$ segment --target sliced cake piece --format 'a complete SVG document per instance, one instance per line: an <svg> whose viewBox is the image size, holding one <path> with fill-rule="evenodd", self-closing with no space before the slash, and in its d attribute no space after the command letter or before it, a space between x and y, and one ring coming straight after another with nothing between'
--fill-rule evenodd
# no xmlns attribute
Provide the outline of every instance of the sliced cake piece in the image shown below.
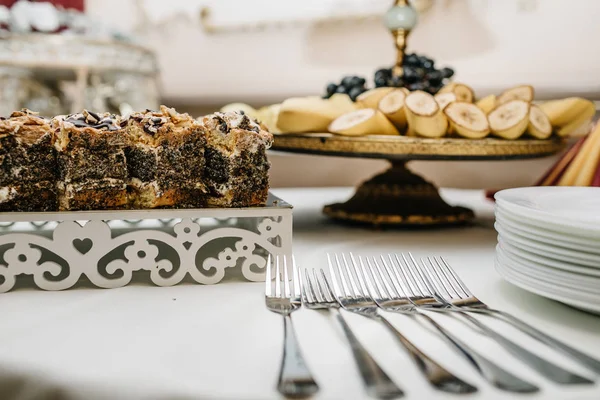
<svg viewBox="0 0 600 400"><path fill-rule="evenodd" d="M124 152L126 136L120 126L118 117L108 114L98 114L85 110L80 114L74 114L64 117L57 117L53 120L53 124L56 128L54 140L54 146L57 152L59 179L58 183L59 205L59 210L80 210L124 208L127 204L127 195L126 180L128 176Z"/></svg>
<svg viewBox="0 0 600 400"><path fill-rule="evenodd" d="M164 207L193 208L206 206L206 186L203 180L204 161L204 153L206 142L205 127L187 114L181 114L170 108L161 105L160 111L149 111L134 113L127 119L125 127L128 143L125 151L129 176L130 200L132 208L151 208Z"/></svg>
<svg viewBox="0 0 600 400"><path fill-rule="evenodd" d="M34 112L25 109L14 113L8 118L0 118L0 211L51 211L57 209L57 200L55 186L57 166L55 151L52 145L52 132L49 120L40 117Z"/></svg>
<svg viewBox="0 0 600 400"><path fill-rule="evenodd" d="M206 164L204 178L209 190L208 206L215 207L244 207L264 205L267 199L269 186L268 172L270 165L265 152L272 144L273 136L260 125L243 113L231 112L224 113L218 112L204 117L202 121L207 131L207 142L205 152Z"/></svg>

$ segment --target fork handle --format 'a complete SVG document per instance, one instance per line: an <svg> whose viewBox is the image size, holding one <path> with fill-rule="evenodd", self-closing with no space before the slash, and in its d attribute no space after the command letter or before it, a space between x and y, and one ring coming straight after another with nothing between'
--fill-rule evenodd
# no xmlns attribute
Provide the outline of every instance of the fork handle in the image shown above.
<svg viewBox="0 0 600 400"><path fill-rule="evenodd" d="M296 338L290 315L284 315L284 344L283 355L279 378L277 387L279 392L286 396L299 398L304 397L309 397L317 392L319 388L312 375L301 353L299 345Z"/></svg>
<svg viewBox="0 0 600 400"><path fill-rule="evenodd" d="M391 399L403 397L404 393L391 379L382 369L358 340L343 317L339 309L332 309L349 343L366 390L369 396L380 399Z"/></svg>
<svg viewBox="0 0 600 400"><path fill-rule="evenodd" d="M437 389L446 392L459 394L462 393L473 393L477 391L476 387L462 380L444 368L420 350L408 339L399 331L384 317L380 315L379 318L408 352L411 357L415 362L417 366L425 376L429 383Z"/></svg>
<svg viewBox="0 0 600 400"><path fill-rule="evenodd" d="M499 310L491 309L483 310L477 309L473 312L478 312L496 317L514 326L530 336L555 349L563 352L595 372L595 373L600 374L600 360L594 358L554 338L535 328L524 321L505 312Z"/></svg>
<svg viewBox="0 0 600 400"><path fill-rule="evenodd" d="M446 309L457 313L461 315L473 324L483 330L486 335L494 340L508 351L539 373L555 383L564 384L593 384L594 382L589 379L566 370L540 357L502 335L496 332L470 315L461 310Z"/></svg>
<svg viewBox="0 0 600 400"><path fill-rule="evenodd" d="M480 374L487 381L494 386L502 390L519 393L530 393L539 391L538 387L512 374L485 357L466 344L456 336L444 328L428 315L424 313L417 314L426 320L456 348L459 352Z"/></svg>

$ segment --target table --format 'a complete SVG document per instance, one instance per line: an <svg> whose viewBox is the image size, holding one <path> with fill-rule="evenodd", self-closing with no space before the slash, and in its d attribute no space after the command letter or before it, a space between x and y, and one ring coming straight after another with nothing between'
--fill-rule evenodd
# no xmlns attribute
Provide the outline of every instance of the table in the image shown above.
<svg viewBox="0 0 600 400"><path fill-rule="evenodd" d="M82 288L59 292L22 289L0 295L0 399L18 398L9 394L19 392L23 399L147 399L277 399L275 385L280 361L283 335L281 317L265 310L262 284L243 282L234 277L227 282L213 286L187 285L160 289L145 283L112 290ZM482 191L441 190L448 203L462 205L475 209L478 219L475 226L439 230L383 231L337 225L321 214L323 204L346 199L352 192L351 188L280 189L273 192L294 205L294 251L302 268L325 267L325 252L352 252L362 255L409 251L418 256L441 255L447 258L467 284L484 302L512 313L600 358L600 318L528 293L502 281L492 267L496 234L493 228L493 206L485 200ZM349 350L339 329L327 314L301 309L293 317L302 349L321 387L318 399L366 399ZM406 399L442 399L459 398L431 390L406 355L382 326L356 315L347 316L357 335L389 374L407 393ZM493 344L449 317L437 316L438 320L506 367L543 387L539 394L513 398L542 399L600 399L600 386L565 388L548 383ZM425 351L462 378L479 387L480 392L464 399L508 399L513 397L489 386L437 336L400 315L389 315L392 322ZM502 324L492 325L568 368L586 374L585 370Z"/></svg>

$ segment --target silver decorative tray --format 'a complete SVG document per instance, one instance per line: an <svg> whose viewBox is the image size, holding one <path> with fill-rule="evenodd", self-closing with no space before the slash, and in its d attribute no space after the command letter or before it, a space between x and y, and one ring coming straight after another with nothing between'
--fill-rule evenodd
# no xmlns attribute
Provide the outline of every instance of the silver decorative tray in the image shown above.
<svg viewBox="0 0 600 400"><path fill-rule="evenodd" d="M101 288L114 288L128 285L136 277L149 277L151 282L159 286L173 286L189 277L194 283L215 284L223 280L227 269L236 269L244 279L251 281L263 280L267 254L292 254L292 206L271 193L266 206L247 208L168 209L148 210L88 211L39 213L0 212L0 293L32 284L44 290L61 290L70 288L87 278L88 283Z"/></svg>

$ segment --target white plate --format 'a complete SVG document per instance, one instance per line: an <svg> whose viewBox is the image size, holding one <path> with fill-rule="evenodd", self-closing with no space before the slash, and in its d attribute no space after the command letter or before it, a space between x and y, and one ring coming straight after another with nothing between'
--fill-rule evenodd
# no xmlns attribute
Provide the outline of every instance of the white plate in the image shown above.
<svg viewBox="0 0 600 400"><path fill-rule="evenodd" d="M495 196L498 205L517 216L531 220L537 221L536 225L540 224L553 227L560 226L576 232L581 231L596 238L600 238L600 188L592 187L529 187L504 190L499 192Z"/></svg>
<svg viewBox="0 0 600 400"><path fill-rule="evenodd" d="M514 268L516 271L527 275L534 279L541 279L547 283L554 284L578 291L581 290L587 293L600 297L600 278L581 275L546 267L536 264L524 259L520 259L503 250L501 242L496 249L497 255L502 262L510 268Z"/></svg>
<svg viewBox="0 0 600 400"><path fill-rule="evenodd" d="M555 290L552 290L551 286L536 284L536 282L521 278L519 275L504 267L503 265L496 256L495 264L497 272L507 281L525 290L553 300L555 300L585 311L600 314L600 302L596 301L589 301L577 299L568 294L561 293Z"/></svg>
<svg viewBox="0 0 600 400"><path fill-rule="evenodd" d="M497 252L496 257L501 263L504 270L512 273L516 276L534 286L537 286L545 288L549 291L558 293L570 298L579 300L600 303L600 294L585 291L565 286L555 281L542 277L538 273L534 276L530 275L527 271L522 271L511 259L502 258Z"/></svg>
<svg viewBox="0 0 600 400"><path fill-rule="evenodd" d="M600 277L600 269L576 265L575 264L559 261L520 249L511 245L510 243L500 240L504 251L516 257L521 260L527 260L546 267L573 272L579 274L588 275L598 277Z"/></svg>
<svg viewBox="0 0 600 400"><path fill-rule="evenodd" d="M496 210L496 220L503 227L514 233L518 233L523 236L533 239L562 247L574 249L596 254L600 254L600 240L596 240L564 234L546 229L541 228L537 228L507 214L498 208Z"/></svg>
<svg viewBox="0 0 600 400"><path fill-rule="evenodd" d="M495 223L495 228L497 232L509 242L515 246L534 253L546 256L559 260L587 266L592 267L600 268L600 255L551 245L539 241L533 240L521 235L515 234L506 229L500 223Z"/></svg>

